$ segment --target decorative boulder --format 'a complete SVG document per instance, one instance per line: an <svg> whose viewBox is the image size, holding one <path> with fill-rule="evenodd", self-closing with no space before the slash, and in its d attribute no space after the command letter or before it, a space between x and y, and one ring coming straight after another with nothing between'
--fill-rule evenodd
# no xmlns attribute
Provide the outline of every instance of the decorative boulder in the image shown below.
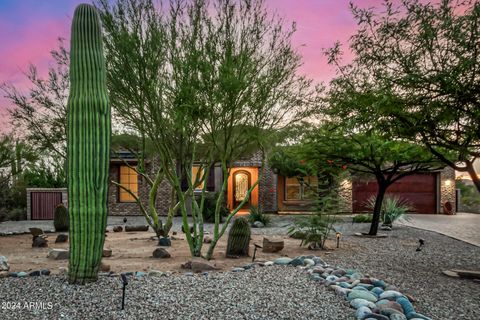
<svg viewBox="0 0 480 320"><path fill-rule="evenodd" d="M212 242L212 238L208 236L205 236L203 242L206 244L208 244Z"/></svg>
<svg viewBox="0 0 480 320"><path fill-rule="evenodd" d="M55 242L56 243L64 243L68 241L68 235L64 234L59 234L56 239Z"/></svg>
<svg viewBox="0 0 480 320"><path fill-rule="evenodd" d="M263 239L263 252L268 253L273 253L281 251L284 247L284 241L282 240L271 240L265 237Z"/></svg>
<svg viewBox="0 0 480 320"><path fill-rule="evenodd" d="M171 242L170 238L166 237L161 237L158 242L158 245L161 246L167 246L167 247L171 246Z"/></svg>
<svg viewBox="0 0 480 320"><path fill-rule="evenodd" d="M125 231L128 232L146 231L148 231L149 227L148 225L138 225L134 226L125 226Z"/></svg>
<svg viewBox="0 0 480 320"><path fill-rule="evenodd" d="M0 256L0 271L9 271L10 267L8 261L8 259L4 256Z"/></svg>
<svg viewBox="0 0 480 320"><path fill-rule="evenodd" d="M47 258L55 260L65 260L69 259L69 250L63 249L51 249L48 254L47 257Z"/></svg>
<svg viewBox="0 0 480 320"><path fill-rule="evenodd" d="M274 264L277 265L287 265L293 260L290 258L286 257L282 257L280 258L276 258L278 259L274 260Z"/></svg>
<svg viewBox="0 0 480 320"><path fill-rule="evenodd" d="M103 257L111 257L112 255L112 249L103 249L102 256Z"/></svg>
<svg viewBox="0 0 480 320"><path fill-rule="evenodd" d="M206 261L199 259L194 259L183 264L180 266L184 269L190 269L195 272L208 271L215 270L219 269L212 264Z"/></svg>
<svg viewBox="0 0 480 320"><path fill-rule="evenodd" d="M152 256L155 258L159 258L161 259L166 258L170 258L171 256L167 250L163 248L158 248L154 250Z"/></svg>
<svg viewBox="0 0 480 320"><path fill-rule="evenodd" d="M43 230L42 229L33 227L34 228L29 228L29 230L33 237L37 237L44 234Z"/></svg>
<svg viewBox="0 0 480 320"><path fill-rule="evenodd" d="M349 302L350 301L354 299L363 299L375 303L377 300L376 296L373 294L367 291L359 290L353 290L349 293L348 298Z"/></svg>
<svg viewBox="0 0 480 320"><path fill-rule="evenodd" d="M48 242L46 238L47 237L41 236L36 236L33 238L32 247L48 247Z"/></svg>
<svg viewBox="0 0 480 320"><path fill-rule="evenodd" d="M106 264L102 262L101 263L99 267L99 270L102 272L110 272L111 268L110 265Z"/></svg>
<svg viewBox="0 0 480 320"><path fill-rule="evenodd" d="M265 227L264 223L263 223L260 221L255 221L252 225L253 228L263 228Z"/></svg>
<svg viewBox="0 0 480 320"><path fill-rule="evenodd" d="M121 226L114 226L113 228L113 232L121 232L123 231L123 227Z"/></svg>

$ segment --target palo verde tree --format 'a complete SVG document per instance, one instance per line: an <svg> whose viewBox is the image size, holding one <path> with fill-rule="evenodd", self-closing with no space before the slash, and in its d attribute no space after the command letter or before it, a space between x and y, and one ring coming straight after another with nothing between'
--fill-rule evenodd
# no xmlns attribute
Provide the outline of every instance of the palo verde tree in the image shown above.
<svg viewBox="0 0 480 320"><path fill-rule="evenodd" d="M103 50L101 24L96 10L93 6L86 4L80 4L75 10L72 23L70 61L70 90L67 114L68 123L67 130L67 173L69 206L70 236L69 283L82 284L96 280L101 261L104 242L107 213L108 182L111 123L110 108L106 84L106 71Z"/></svg>
<svg viewBox="0 0 480 320"><path fill-rule="evenodd" d="M368 235L377 235L383 200L389 186L406 176L421 172L436 170L442 167L431 153L423 146L404 141L393 139L380 132L373 130L359 132L347 130L337 125L328 124L324 126L306 138L304 147L305 157L307 161L321 162L326 163L330 161L342 166L346 166L351 173L375 178L378 188L374 207L372 224Z"/></svg>
<svg viewBox="0 0 480 320"><path fill-rule="evenodd" d="M480 2L476 0L443 0L436 3L408 0L395 3L391 0L386 0L381 9L369 8L365 10L352 5L352 13L359 26L357 33L351 38L350 49L355 57L351 64L339 66L339 47L332 50L331 61L339 67L339 71L351 79L354 72L358 75L354 78L357 88L368 87L384 102L371 105L371 108L362 110L365 117L379 119L396 130L395 136L423 143L434 155L456 170L467 172L480 192L480 180L472 164L480 157L480 103L479 99L480 77Z"/></svg>
<svg viewBox="0 0 480 320"><path fill-rule="evenodd" d="M301 63L300 55L292 48L290 40L294 29L285 29L282 20L267 13L264 2L260 0L171 1L166 7L156 8L150 0L118 1L111 7L106 1L98 1L105 27L110 92L119 116L127 120L127 124L152 142L154 153L160 164L156 177L168 181L176 195L171 207L181 212L184 230L194 229L192 233L187 232L186 237L192 256L211 258L218 240L225 232L231 220L248 198L259 181L253 181L244 201L227 216L224 226L220 226L220 212L225 196L231 164L248 150L262 150L264 155L272 143L272 132L304 118L309 115L316 101L317 93L310 81L296 74ZM207 193L205 180L214 164L219 164L222 172L222 182L216 205L213 239L206 253L202 253L204 231L202 211ZM191 176L194 164L199 166L196 175ZM120 11L120 5L130 9ZM190 223L186 215L191 215Z"/></svg>

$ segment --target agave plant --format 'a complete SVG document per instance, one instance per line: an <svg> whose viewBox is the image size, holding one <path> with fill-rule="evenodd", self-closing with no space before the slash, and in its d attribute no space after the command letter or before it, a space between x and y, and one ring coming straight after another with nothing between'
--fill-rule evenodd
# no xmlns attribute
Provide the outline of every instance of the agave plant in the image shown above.
<svg viewBox="0 0 480 320"><path fill-rule="evenodd" d="M381 212L381 220L383 221L383 225L391 227L395 221L406 214L407 212L412 210L410 203L405 199L398 196L393 195L389 195L384 198L382 205ZM375 204L376 198L374 195L367 200L366 205L367 209L373 210Z"/></svg>

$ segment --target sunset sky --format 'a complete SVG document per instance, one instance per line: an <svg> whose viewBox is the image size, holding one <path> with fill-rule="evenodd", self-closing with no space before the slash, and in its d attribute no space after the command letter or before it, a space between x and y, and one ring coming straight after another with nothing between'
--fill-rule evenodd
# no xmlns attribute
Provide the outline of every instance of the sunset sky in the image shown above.
<svg viewBox="0 0 480 320"><path fill-rule="evenodd" d="M77 4L87 1L72 0L0 0L0 83L9 82L23 90L27 89L29 85L23 72L28 69L28 64L32 63L39 67L40 74L44 75L51 60L49 51L57 46L57 37L66 38L68 45L70 25L74 9ZM304 66L301 71L317 81L328 81L334 73L333 69L327 65L326 60L322 53L322 49L331 47L336 40L345 43L355 31L356 25L349 10L347 0L267 0L267 4L271 10L276 10L278 14L286 19L287 23L296 22L298 30L293 39L295 45L304 57ZM0 101L0 114L2 118L1 124L7 123L5 110L10 107L9 102L4 99L2 94ZM381 0L357 0L354 2L363 7L377 6L381 4Z"/></svg>

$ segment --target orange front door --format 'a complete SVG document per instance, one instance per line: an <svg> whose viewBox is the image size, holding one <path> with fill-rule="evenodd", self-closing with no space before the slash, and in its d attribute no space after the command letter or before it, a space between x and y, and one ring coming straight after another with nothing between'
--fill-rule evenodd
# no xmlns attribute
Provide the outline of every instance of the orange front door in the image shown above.
<svg viewBox="0 0 480 320"><path fill-rule="evenodd" d="M237 167L231 169L230 175L228 181L228 206L230 210L234 210L245 200L248 191L251 187L258 179L258 168L248 167ZM258 187L255 187L250 194L250 196L241 208L241 211L247 211L252 206L258 206Z"/></svg>

